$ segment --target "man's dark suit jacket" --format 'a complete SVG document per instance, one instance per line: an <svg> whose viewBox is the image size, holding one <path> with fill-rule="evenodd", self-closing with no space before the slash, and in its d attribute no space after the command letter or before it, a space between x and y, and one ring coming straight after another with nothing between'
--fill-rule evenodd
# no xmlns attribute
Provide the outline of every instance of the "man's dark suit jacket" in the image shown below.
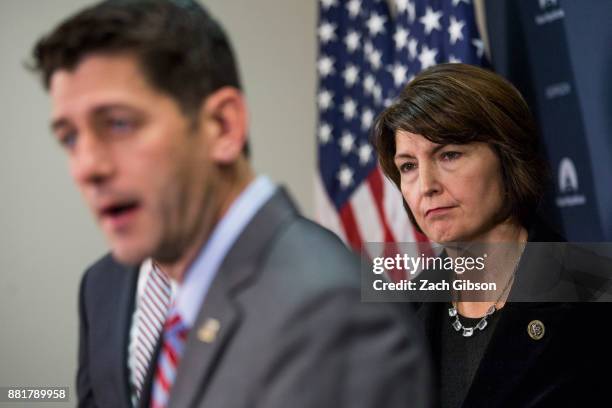
<svg viewBox="0 0 612 408"><path fill-rule="evenodd" d="M612 265L605 259L580 259L591 255L569 245L561 260L556 256L543 255L537 248L530 252L530 246L522 257L530 264L529 273L538 273L539 277L526 276L523 268L519 267L515 285L538 285L545 297L558 290L563 291L561 296L575 299L571 302L508 302L499 312L498 321L462 406L471 408L486 407L560 407L580 406L589 407L612 406L612 388L607 384L612 364L612 332L609 328L612 315L612 303L587 303L609 289L612 275ZM434 389L439 389L441 358L441 324L451 324L447 313L448 303L432 302L417 305L417 313L423 323L433 357ZM564 242L562 238L539 221L529 231L529 242ZM544 338L538 340L531 339L526 326L533 320L540 320L545 326ZM584 270L585 263L597 266L597 271ZM508 296L513 297L514 288Z"/></svg>
<svg viewBox="0 0 612 408"><path fill-rule="evenodd" d="M304 407L422 407L428 405L430 367L416 319L409 310L389 304L360 302L359 262L332 233L299 216L282 188L262 207L239 237L223 261L201 308L196 322L189 335L168 406L228 408L239 407L295 408ZM79 406L119 408L130 406L127 365L127 349L138 269L121 266L107 255L88 270L83 278L80 294L80 343L77 382ZM201 327L210 319L218 320L220 328L216 336L201 336ZM150 369L148 385L140 406L148 406L151 381Z"/></svg>

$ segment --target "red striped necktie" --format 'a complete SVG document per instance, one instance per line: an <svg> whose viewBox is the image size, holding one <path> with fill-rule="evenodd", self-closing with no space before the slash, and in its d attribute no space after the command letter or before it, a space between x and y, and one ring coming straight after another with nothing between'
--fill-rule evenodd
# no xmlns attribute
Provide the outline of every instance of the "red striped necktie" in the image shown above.
<svg viewBox="0 0 612 408"><path fill-rule="evenodd" d="M171 301L171 284L169 278L153 263L145 282L145 286L142 294L139 300L137 314L137 325L136 340L134 349L133 370L133 381L137 399L139 399L142 391L151 360L155 350Z"/></svg>
<svg viewBox="0 0 612 408"><path fill-rule="evenodd" d="M151 399L151 408L165 408L169 398L171 388L174 382L178 365L180 361L185 343L188 333L188 329L181 319L176 309L172 309L164 326L163 341L158 360L154 378Z"/></svg>

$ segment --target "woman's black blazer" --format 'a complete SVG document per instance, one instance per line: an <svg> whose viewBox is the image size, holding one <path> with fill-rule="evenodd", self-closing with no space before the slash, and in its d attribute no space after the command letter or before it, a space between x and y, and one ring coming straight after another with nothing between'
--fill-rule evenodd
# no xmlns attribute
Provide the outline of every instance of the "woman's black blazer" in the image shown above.
<svg viewBox="0 0 612 408"><path fill-rule="evenodd" d="M471 408L480 407L612 407L612 303L590 301L601 298L610 292L612 265L606 258L593 259L592 255L570 245L562 258L529 252L529 245L518 268L515 286L521 282L544 282L542 290L573 292L576 302L508 302L499 312L498 321L462 406ZM440 379L441 326L448 304L432 302L417 304L417 314L421 318L433 359L434 371ZM564 240L541 223L536 223L529 231L529 242L560 242ZM528 333L527 326L533 320L540 320L545 326L544 337L535 341ZM525 273L537 274L544 279L529 280ZM514 287L509 295L512 299ZM528 263L530 268L522 267Z"/></svg>

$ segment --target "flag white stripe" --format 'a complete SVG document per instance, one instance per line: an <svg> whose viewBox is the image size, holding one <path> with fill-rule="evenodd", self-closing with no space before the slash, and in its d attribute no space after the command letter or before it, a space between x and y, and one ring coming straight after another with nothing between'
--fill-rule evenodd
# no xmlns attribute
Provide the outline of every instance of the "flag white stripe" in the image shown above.
<svg viewBox="0 0 612 408"><path fill-rule="evenodd" d="M384 181L383 198L383 205L388 225L394 235L396 242L414 242L415 239L413 231L413 227L403 206L403 197L398 189L387 177L383 177Z"/></svg>
<svg viewBox="0 0 612 408"><path fill-rule="evenodd" d="M353 210L353 212L358 228L361 237L364 237L364 245L367 241L372 242L384 242L385 240L383 225L376 205L375 198L372 194L369 184L366 182L356 189L350 200ZM371 257L377 256L380 254L369 253ZM369 249L374 250L371 246Z"/></svg>

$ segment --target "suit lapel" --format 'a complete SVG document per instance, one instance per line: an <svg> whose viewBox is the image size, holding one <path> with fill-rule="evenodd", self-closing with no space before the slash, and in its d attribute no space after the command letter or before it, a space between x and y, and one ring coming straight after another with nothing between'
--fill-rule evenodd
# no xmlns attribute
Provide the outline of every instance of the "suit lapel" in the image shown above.
<svg viewBox="0 0 612 408"><path fill-rule="evenodd" d="M121 324L124 328L122 335L121 354L122 356L121 361L123 384L122 390L120 397L123 401L127 401L129 407L132 407L132 401L130 387L130 373L127 364L128 350L128 346L130 339L130 332L132 325L132 317L134 313L134 307L136 303L136 289L138 285L138 276L140 272L138 267L132 267L130 290L125 295L127 299L123 300L128 304L128 308L122 308L126 311L122 317L122 321Z"/></svg>
<svg viewBox="0 0 612 408"><path fill-rule="evenodd" d="M490 406L504 406L518 386L518 381L522 379L554 339L557 333L561 332L566 314L563 309L564 305L556 303L509 303L499 311L499 321L484 354L462 407L481 406L484 400L488 401ZM430 302L421 304L416 313L423 322L425 332L433 357L434 371L440 375L441 363L441 320L444 316L445 303ZM544 323L546 332L542 339L534 340L528 335L527 326L533 320L539 320ZM500 372L508 374L502 378Z"/></svg>
<svg viewBox="0 0 612 408"><path fill-rule="evenodd" d="M120 395L121 400L127 403L127 406L131 407L132 405L129 377L129 369L127 364L128 354L128 348L130 337L130 333L135 304L137 286L139 271L139 267L131 267L131 277L130 288L125 295L128 298L123 300L123 302L128 304L128 308L121 308L125 311L121 317L120 327L124 328L121 334L121 367L122 375L118 378L123 378L123 386Z"/></svg>
<svg viewBox="0 0 612 408"><path fill-rule="evenodd" d="M173 386L168 407L182 407L191 405L192 403L204 389L222 355L224 349L238 325L240 317L238 310L227 295L227 292L223 292L217 287L209 292L197 320L188 337L185 351L181 361L175 382Z"/></svg>
<svg viewBox="0 0 612 408"><path fill-rule="evenodd" d="M223 353L232 337L239 329L241 314L234 299L240 290L255 283L260 269L260 264L268 246L272 244L275 235L284 223L296 216L296 211L283 189L279 189L273 196L257 213L241 234L224 259L207 294L194 325L190 331L168 404L169 407L177 407L190 406L205 393L207 385L222 357Z"/></svg>
<svg viewBox="0 0 612 408"><path fill-rule="evenodd" d="M124 266L113 262L113 270L107 271L109 277L108 288L99 288L104 296L114 295L111 299L105 299L103 303L105 309L99 314L105 316L104 324L100 326L98 333L95 337L98 344L92 348L98 351L91 358L96 360L104 375L100 380L106 394L109 389L114 389L115 401L114 405L118 407L131 407L131 403L129 383L129 374L127 364L127 352L131 322L134 306L134 294L136 289L138 274L138 269ZM112 398L108 394L106 398ZM107 382L111 382L109 387Z"/></svg>
<svg viewBox="0 0 612 408"><path fill-rule="evenodd" d="M527 247L519 263L515 281L508 297L508 302L499 312L499 320L474 377L473 382L466 396L463 406L469 407L486 400L493 406L500 406L508 403L528 371L536 364L543 353L554 339L556 334L562 332L565 315L564 304L548 302L544 300L563 299L577 299L574 286L562 278L562 268L557 247L535 243ZM545 334L543 338L535 340L529 336L528 324L536 319L544 324ZM539 242L537 230L531 229L529 241ZM499 373L508 373L503 378ZM539 298L545 302L536 302Z"/></svg>
<svg viewBox="0 0 612 408"><path fill-rule="evenodd" d="M463 403L465 407L476 406L486 400L492 406L500 406L507 404L519 386L519 382L525 378L525 374L537 363L542 354L559 333L563 331L563 321L566 315L562 310L564 306L557 303L508 303L500 312L499 321L495 327L495 331L484 354L471 386ZM528 332L528 324L534 320L540 320L545 326L545 335L539 340L532 339ZM500 376L500 372L508 375Z"/></svg>
<svg viewBox="0 0 612 408"><path fill-rule="evenodd" d="M550 246L534 246L527 248L520 262L515 281L509 295L509 301L499 312L499 319L476 372L462 407L481 406L484 400L490 406L502 406L507 405L519 385L518 383L538 360L563 329L563 324L566 314L564 310L565 305L557 303L528 303L523 300L536 299L540 296L544 299L578 299L574 286L562 278L562 265ZM446 303L429 302L422 305L417 312L422 319L434 359L435 372L440 373L441 365L441 318L445 316L444 308ZM530 337L527 329L529 323L534 320L540 320L545 326L545 336L536 341ZM529 241L541 241L558 237L542 235L540 228L530 230ZM434 280L443 278L434 271L430 277ZM508 374L502 377L500 373Z"/></svg>
<svg viewBox="0 0 612 408"><path fill-rule="evenodd" d="M422 304L421 304L417 310L417 314L423 323L423 329L432 355L434 370L434 372L439 373L441 366L441 319L443 316L443 310L446 304L447 303L433 302L427 302Z"/></svg>

